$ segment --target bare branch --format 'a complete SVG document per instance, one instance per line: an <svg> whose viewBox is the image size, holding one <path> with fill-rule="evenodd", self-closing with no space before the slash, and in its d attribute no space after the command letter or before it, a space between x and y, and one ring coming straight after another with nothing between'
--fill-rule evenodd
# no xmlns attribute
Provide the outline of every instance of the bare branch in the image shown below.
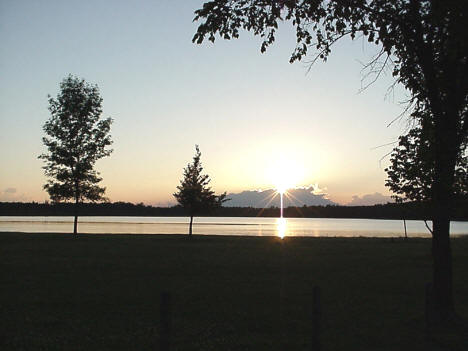
<svg viewBox="0 0 468 351"><path fill-rule="evenodd" d="M371 148L370 150L375 150L379 148L387 146L396 144L398 141L399 140L391 142L385 144L379 145Z"/></svg>
<svg viewBox="0 0 468 351"><path fill-rule="evenodd" d="M304 61L307 67L308 65L307 71L307 75L309 73L312 67L317 61L323 57L327 50L328 49L332 46L338 41L346 36L351 34L353 32L351 31L347 31L339 35L334 37L327 47L324 48L317 52L310 61ZM314 47L318 44L317 43L313 43L308 46L309 48Z"/></svg>
<svg viewBox="0 0 468 351"><path fill-rule="evenodd" d="M371 61L366 64L361 63L363 67L360 72L364 75L361 80L361 87L358 92L359 93L365 90L374 83L378 80L381 75L386 69L389 63L393 63L391 59L389 54L382 48L381 49L371 60ZM370 76L374 76L369 83L365 84L364 83ZM382 63L382 58L385 54L386 56L385 58Z"/></svg>
<svg viewBox="0 0 468 351"><path fill-rule="evenodd" d="M383 156L379 159L379 167L381 167L381 162L393 152L393 150L389 152Z"/></svg>
<svg viewBox="0 0 468 351"><path fill-rule="evenodd" d="M407 101L406 104L406 106L402 112L388 124L387 123L387 128L391 126L392 124L406 116L409 112L409 111L413 109L414 105L414 102L412 101Z"/></svg>
<svg viewBox="0 0 468 351"><path fill-rule="evenodd" d="M429 226L427 222L427 220L424 220L425 225L428 230L431 234L432 236L433 232L433 231Z"/></svg>

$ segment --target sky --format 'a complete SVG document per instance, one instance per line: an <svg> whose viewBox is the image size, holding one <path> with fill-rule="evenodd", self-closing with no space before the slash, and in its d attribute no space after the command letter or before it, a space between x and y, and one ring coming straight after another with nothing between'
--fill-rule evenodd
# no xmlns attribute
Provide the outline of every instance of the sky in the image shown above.
<svg viewBox="0 0 468 351"><path fill-rule="evenodd" d="M204 0L98 0L88 1L46 0L42 1L0 0L0 201L45 201L49 196L41 189L46 180L38 155L44 152L42 126L49 117L47 95L58 95L60 82L70 73L98 85L103 99L103 118L111 116L114 120L111 130L114 151L111 156L97 162L96 169L100 172L110 200L165 206L174 204L173 194L182 176L183 168L193 159L196 143L200 148L205 172L212 178L211 185L216 192L237 193L241 191L274 188L280 176L288 178L293 186L304 187L315 184L329 200L342 204L371 204L388 200L389 192L385 185L385 169L392 146L380 146L393 142L407 130L407 119L398 117L405 107L406 91L398 85L389 93L394 78L387 74L361 93L364 66L379 49L361 39L338 42L326 64L319 61L312 66L306 62L288 63L295 44L294 31L289 23L282 24L275 44L264 54L260 53L260 39L242 31L240 39L195 45L191 41L198 24L193 22L194 10L202 6Z"/></svg>

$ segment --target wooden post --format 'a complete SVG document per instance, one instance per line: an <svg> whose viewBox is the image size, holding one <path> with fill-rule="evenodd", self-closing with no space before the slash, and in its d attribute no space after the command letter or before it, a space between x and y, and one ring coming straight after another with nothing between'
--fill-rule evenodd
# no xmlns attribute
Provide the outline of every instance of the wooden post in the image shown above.
<svg viewBox="0 0 468 351"><path fill-rule="evenodd" d="M171 310L171 296L169 292L164 292L161 294L160 315L160 346L159 350L164 351L170 351L171 322L170 314Z"/></svg>
<svg viewBox="0 0 468 351"><path fill-rule="evenodd" d="M320 335L321 309L321 294L320 287L314 285L313 291L313 295L312 318L312 342L311 347L312 345L311 351L321 351Z"/></svg>
<svg viewBox="0 0 468 351"><path fill-rule="evenodd" d="M403 218L404 224L405 236L405 240L406 240L408 239L407 232L406 220L407 219Z"/></svg>

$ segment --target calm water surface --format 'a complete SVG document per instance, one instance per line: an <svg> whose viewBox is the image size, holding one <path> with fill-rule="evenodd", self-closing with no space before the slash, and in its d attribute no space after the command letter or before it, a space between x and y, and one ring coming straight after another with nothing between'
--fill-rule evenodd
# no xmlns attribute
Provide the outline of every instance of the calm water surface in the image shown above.
<svg viewBox="0 0 468 351"><path fill-rule="evenodd" d="M404 236L403 221L399 220L343 219L301 218L287 218L282 222L275 218L243 217L196 217L194 221L194 234L217 235L277 236L305 236L386 237ZM99 217L81 216L79 220L78 229L80 233L138 234L184 234L188 232L189 219L185 217ZM42 232L69 233L73 231L73 217L37 217L15 216L0 216L0 232ZM429 232L422 221L406 221L409 236L430 237ZM468 222L451 222L451 235L468 235Z"/></svg>

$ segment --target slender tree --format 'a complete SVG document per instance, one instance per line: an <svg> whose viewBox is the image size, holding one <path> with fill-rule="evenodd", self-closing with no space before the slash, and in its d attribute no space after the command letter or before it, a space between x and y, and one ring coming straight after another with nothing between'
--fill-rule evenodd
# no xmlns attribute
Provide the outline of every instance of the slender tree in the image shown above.
<svg viewBox="0 0 468 351"><path fill-rule="evenodd" d="M210 180L209 176L202 174L203 168L200 160L201 153L197 144L196 147L196 152L192 163L188 164L184 170L184 174L179 186L177 188L177 192L173 194L178 202L187 212L190 217L189 232L190 237L192 233L193 217L201 212L209 211L221 207L223 202L227 201L225 193L216 196L209 186Z"/></svg>
<svg viewBox="0 0 468 351"><path fill-rule="evenodd" d="M46 135L42 140L48 151L38 157L45 161L44 171L49 180L44 186L52 201L56 202L72 200L75 204L74 231L76 236L78 222L79 206L82 201L87 200L92 202L106 200L104 196L105 188L97 185L102 179L94 168L96 161L111 154L112 150L106 148L113 143L109 134L112 118L101 119L102 107L102 100L97 86L88 84L82 79L69 75L60 83L60 91L56 99L49 96L49 110L52 117L44 124L43 129Z"/></svg>
<svg viewBox="0 0 468 351"><path fill-rule="evenodd" d="M434 176L428 189L431 193L433 212L433 278L435 307L437 318L441 323L449 322L455 314L452 290L452 260L449 234L450 222L450 210L454 197L455 172L457 157L465 146L468 135L468 36L466 26L468 7L465 0L268 0L264 1L238 0L213 0L205 3L201 9L195 11L195 20L202 21L193 39L197 43L202 43L205 38L214 42L217 34L224 39L238 38L240 30L246 30L263 37L262 52L274 42L279 21L290 21L296 30L297 45L289 61L299 60L307 55L309 49L316 50L312 62L321 59L326 60L334 43L345 37L363 37L380 47L381 51L367 66L371 72L376 72L376 79L386 67L390 67L397 82L401 83L409 91L415 111L427 111L433 122L433 137ZM422 129L426 128L427 123L421 123Z"/></svg>

